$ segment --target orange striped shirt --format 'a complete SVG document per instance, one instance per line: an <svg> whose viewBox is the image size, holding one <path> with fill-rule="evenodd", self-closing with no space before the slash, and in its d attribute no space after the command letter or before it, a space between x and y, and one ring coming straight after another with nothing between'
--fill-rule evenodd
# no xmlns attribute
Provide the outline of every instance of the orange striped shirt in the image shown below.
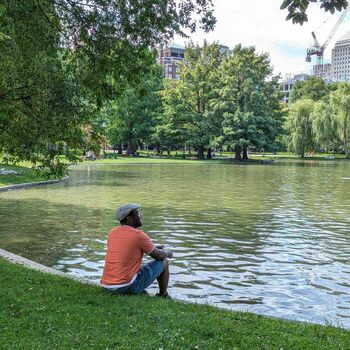
<svg viewBox="0 0 350 350"><path fill-rule="evenodd" d="M147 255L152 252L155 246L154 245L146 233L141 230L136 229L126 225L113 228L109 233L107 243L107 251L105 260L105 264L101 281L102 285L116 285L129 283L136 274L137 274L141 267L143 255Z"/></svg>

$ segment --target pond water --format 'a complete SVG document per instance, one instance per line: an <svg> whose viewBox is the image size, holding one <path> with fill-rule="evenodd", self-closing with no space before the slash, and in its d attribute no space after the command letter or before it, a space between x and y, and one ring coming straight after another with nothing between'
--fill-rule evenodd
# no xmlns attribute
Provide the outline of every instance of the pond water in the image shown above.
<svg viewBox="0 0 350 350"><path fill-rule="evenodd" d="M125 202L141 203L144 222L143 228L156 243L164 244L175 251L171 265L170 291L175 298L209 304L236 310L245 310L272 316L350 327L350 164L346 162L278 162L270 165L245 165L209 163L205 164L166 164L82 165L72 168L68 182L48 186L0 193L0 247L49 266L74 274L99 280L103 268L107 233L114 224L115 208ZM157 291L155 284L150 292Z"/></svg>

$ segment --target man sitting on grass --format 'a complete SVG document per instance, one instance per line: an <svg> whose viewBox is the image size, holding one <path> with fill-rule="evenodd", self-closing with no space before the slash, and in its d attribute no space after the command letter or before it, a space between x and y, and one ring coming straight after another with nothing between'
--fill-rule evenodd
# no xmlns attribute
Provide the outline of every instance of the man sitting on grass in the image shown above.
<svg viewBox="0 0 350 350"><path fill-rule="evenodd" d="M121 225L112 229L109 233L107 243L107 250L101 283L102 287L111 292L121 294L147 294L145 290L156 278L159 286L159 292L157 296L169 298L167 290L169 279L169 268L167 258L172 258L173 254L171 250L163 249L163 246L155 246L144 231L136 229L142 226L142 216L139 211L140 205L131 203L123 205L117 209L116 216ZM149 255L155 260L142 266L142 259L144 254Z"/></svg>

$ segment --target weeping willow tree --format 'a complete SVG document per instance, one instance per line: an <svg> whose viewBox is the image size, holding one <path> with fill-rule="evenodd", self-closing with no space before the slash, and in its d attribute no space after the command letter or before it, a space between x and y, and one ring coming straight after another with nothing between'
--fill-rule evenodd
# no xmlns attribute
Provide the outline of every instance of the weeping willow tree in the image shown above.
<svg viewBox="0 0 350 350"><path fill-rule="evenodd" d="M332 107L329 103L329 101L320 101L315 104L314 110L312 114L312 128L316 144L320 147L325 149L328 153L331 150L336 151L339 145L340 141L338 133L338 125L336 116Z"/></svg>
<svg viewBox="0 0 350 350"><path fill-rule="evenodd" d="M288 144L290 149L303 158L305 155L305 153L314 149L314 141L312 125L312 115L314 108L314 102L309 99L302 99L304 100L299 100L292 105L286 122L286 129L288 133Z"/></svg>
<svg viewBox="0 0 350 350"><path fill-rule="evenodd" d="M337 90L330 94L330 103L332 108L334 112L336 125L337 126L336 130L339 137L342 143L344 152L346 158L349 158L349 151L350 129L350 84L346 83L343 83L338 86Z"/></svg>

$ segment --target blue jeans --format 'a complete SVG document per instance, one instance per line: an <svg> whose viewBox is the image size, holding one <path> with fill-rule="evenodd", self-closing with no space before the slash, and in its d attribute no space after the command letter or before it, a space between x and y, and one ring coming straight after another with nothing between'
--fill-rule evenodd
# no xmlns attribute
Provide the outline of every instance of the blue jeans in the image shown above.
<svg viewBox="0 0 350 350"><path fill-rule="evenodd" d="M135 295L140 294L158 278L164 270L164 261L155 260L146 264L141 267L135 280L131 285L119 288L113 289L104 289L112 293L121 294L130 294Z"/></svg>

